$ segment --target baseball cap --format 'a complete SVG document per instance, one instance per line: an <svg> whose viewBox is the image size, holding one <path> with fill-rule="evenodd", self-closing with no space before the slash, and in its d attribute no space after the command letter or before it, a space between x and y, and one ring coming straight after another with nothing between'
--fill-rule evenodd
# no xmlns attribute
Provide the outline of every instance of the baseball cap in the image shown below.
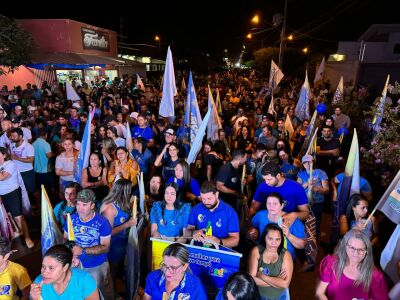
<svg viewBox="0 0 400 300"><path fill-rule="evenodd" d="M16 106L15 107L15 111L17 109L22 110L22 107L18 105Z"/></svg>
<svg viewBox="0 0 400 300"><path fill-rule="evenodd" d="M309 155L306 155L302 157L302 163L304 164L305 162L309 162L313 161L313 156Z"/></svg>
<svg viewBox="0 0 400 300"><path fill-rule="evenodd" d="M95 194L92 190L88 189L84 189L80 191L79 191L77 195L76 201L80 201L86 203L91 202L95 202L96 198Z"/></svg>
<svg viewBox="0 0 400 300"><path fill-rule="evenodd" d="M137 118L139 114L138 112L132 112L130 115L131 118L137 119Z"/></svg>
<svg viewBox="0 0 400 300"><path fill-rule="evenodd" d="M165 134L175 135L175 133L173 129L171 128L170 128L166 130Z"/></svg>

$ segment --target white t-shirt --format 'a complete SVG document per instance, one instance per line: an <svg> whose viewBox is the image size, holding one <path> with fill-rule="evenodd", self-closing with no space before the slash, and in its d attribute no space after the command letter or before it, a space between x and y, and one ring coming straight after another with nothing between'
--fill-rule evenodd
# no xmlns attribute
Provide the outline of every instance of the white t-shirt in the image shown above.
<svg viewBox="0 0 400 300"><path fill-rule="evenodd" d="M6 132L4 132L0 137L0 147L3 147L8 148L10 146L11 142L8 137Z"/></svg>
<svg viewBox="0 0 400 300"><path fill-rule="evenodd" d="M55 168L57 169L61 169L64 171L73 171L74 169L74 157L67 157L65 156L65 152L64 152L59 155L56 158ZM61 180L66 181L74 181L74 176L72 175L68 175L66 176L60 176Z"/></svg>
<svg viewBox="0 0 400 300"><path fill-rule="evenodd" d="M4 171L12 175L5 180L0 180L0 195L4 195L9 193L15 190L19 187L18 180L18 172L16 164L11 160L7 161L5 161L3 165L0 165L0 170Z"/></svg>
<svg viewBox="0 0 400 300"><path fill-rule="evenodd" d="M19 127L22 129L23 133L23 138L25 142L30 142L28 141L32 139L32 134L30 129L25 127Z"/></svg>
<svg viewBox="0 0 400 300"><path fill-rule="evenodd" d="M34 157L34 149L32 145L24 141L19 147L16 147L16 144L14 143L11 144L11 153L20 158L23 158ZM16 160L13 160L17 166L19 171L22 172L33 170L33 163L27 163Z"/></svg>

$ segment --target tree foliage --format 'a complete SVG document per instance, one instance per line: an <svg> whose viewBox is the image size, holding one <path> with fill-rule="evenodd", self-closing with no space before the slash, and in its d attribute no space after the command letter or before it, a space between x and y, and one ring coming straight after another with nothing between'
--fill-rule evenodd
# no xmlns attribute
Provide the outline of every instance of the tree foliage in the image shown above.
<svg viewBox="0 0 400 300"><path fill-rule="evenodd" d="M3 15L0 15L0 75L16 71L20 65L29 64L31 61L31 54L34 48L34 44L32 36L18 25L15 19L12 19Z"/></svg>
<svg viewBox="0 0 400 300"><path fill-rule="evenodd" d="M383 119L380 125L380 130L373 136L370 147L362 148L360 149L364 156L370 164L377 166L384 165L397 172L400 168L400 138L399 134L400 130L400 107L398 106L395 108L386 106L383 115ZM367 114L372 115L376 114L376 108Z"/></svg>

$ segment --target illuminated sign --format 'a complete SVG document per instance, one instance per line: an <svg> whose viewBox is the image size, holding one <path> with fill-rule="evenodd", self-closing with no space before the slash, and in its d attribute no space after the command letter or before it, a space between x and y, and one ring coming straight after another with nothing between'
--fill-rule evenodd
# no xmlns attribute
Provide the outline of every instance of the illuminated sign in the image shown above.
<svg viewBox="0 0 400 300"><path fill-rule="evenodd" d="M109 35L105 32L97 30L81 27L82 38L83 48L89 50L97 50L109 52Z"/></svg>

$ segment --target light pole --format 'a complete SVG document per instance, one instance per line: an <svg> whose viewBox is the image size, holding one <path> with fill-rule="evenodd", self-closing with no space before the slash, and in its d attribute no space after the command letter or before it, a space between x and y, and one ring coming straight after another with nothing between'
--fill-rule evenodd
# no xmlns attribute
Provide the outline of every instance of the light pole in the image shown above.
<svg viewBox="0 0 400 300"><path fill-rule="evenodd" d="M283 22L280 39L280 43L279 56L278 65L281 70L282 70L283 60L283 56L286 39L286 35L285 37L286 32L286 28L287 10L287 0L285 0L284 5L284 13Z"/></svg>

